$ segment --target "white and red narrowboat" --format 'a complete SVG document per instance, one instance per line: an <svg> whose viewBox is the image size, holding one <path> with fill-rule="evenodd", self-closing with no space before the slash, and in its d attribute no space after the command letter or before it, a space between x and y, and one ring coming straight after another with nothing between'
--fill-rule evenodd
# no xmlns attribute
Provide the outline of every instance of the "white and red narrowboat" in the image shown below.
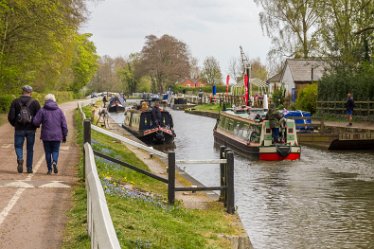
<svg viewBox="0 0 374 249"><path fill-rule="evenodd" d="M295 160L300 159L301 149L298 143L296 131L295 121L291 119L282 119L283 126L280 130L280 137L279 141L273 142L272 131L270 127L269 120L265 119L266 113L266 109L254 108L240 108L238 109L221 111L213 132L214 132L214 138L216 143L226 145L232 148L236 151L246 156L255 156L261 160L273 161L288 160Z"/></svg>

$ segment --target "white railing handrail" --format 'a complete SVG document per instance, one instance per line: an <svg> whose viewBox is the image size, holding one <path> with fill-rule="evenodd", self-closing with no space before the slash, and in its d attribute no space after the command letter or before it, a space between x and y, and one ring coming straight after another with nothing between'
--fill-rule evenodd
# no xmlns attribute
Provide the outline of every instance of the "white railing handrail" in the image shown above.
<svg viewBox="0 0 374 249"><path fill-rule="evenodd" d="M207 159L203 160L176 160L176 164L220 164L227 163L227 159Z"/></svg>
<svg viewBox="0 0 374 249"><path fill-rule="evenodd" d="M121 248L116 234L108 208L103 189L97 172L95 160L93 151L91 145L86 142L84 146L85 154L85 178L87 193L87 208L88 212L87 216L88 228L88 233L91 238L91 248L114 249L119 249Z"/></svg>

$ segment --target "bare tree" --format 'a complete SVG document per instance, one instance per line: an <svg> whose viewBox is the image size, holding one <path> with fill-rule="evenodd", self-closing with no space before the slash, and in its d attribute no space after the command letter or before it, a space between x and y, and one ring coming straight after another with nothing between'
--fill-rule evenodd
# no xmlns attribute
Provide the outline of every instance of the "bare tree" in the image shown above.
<svg viewBox="0 0 374 249"><path fill-rule="evenodd" d="M211 57L208 57L204 60L202 74L202 78L206 80L208 84L209 84L213 85L221 82L222 75L221 72L220 68L219 63L213 56L209 56Z"/></svg>
<svg viewBox="0 0 374 249"><path fill-rule="evenodd" d="M141 52L140 57L141 57L140 62L137 67L137 75L150 75L153 86L153 89L162 93L168 86L173 85L178 81L184 79L190 75L190 66L188 49L186 44L169 35L163 35L160 39L153 35L146 36L146 42Z"/></svg>
<svg viewBox="0 0 374 249"><path fill-rule="evenodd" d="M237 82L241 82L240 81L242 77L242 68L240 60L238 58L232 57L230 60L229 65L229 69L228 69L230 77L233 79Z"/></svg>

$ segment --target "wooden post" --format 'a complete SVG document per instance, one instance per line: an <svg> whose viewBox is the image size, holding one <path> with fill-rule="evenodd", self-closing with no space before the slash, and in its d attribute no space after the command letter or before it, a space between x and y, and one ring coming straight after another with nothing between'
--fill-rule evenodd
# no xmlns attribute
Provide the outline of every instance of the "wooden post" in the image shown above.
<svg viewBox="0 0 374 249"><path fill-rule="evenodd" d="M170 205L173 205L175 201L175 152L169 152L168 155L168 201Z"/></svg>
<svg viewBox="0 0 374 249"><path fill-rule="evenodd" d="M91 144L91 123L89 119L85 119L83 124L84 128L84 143L89 142L87 143Z"/></svg>
<svg viewBox="0 0 374 249"><path fill-rule="evenodd" d="M226 180L227 186L227 213L232 214L236 213L235 212L235 201L234 182L234 156L232 151L228 151L226 154L227 164L227 182Z"/></svg>
<svg viewBox="0 0 374 249"><path fill-rule="evenodd" d="M221 163L220 166L220 185L221 187L226 186L225 179L225 163ZM221 147L220 145L220 159L225 159L225 151L226 147L222 145ZM221 201L225 202L225 190L221 190L220 193L219 201Z"/></svg>
<svg viewBox="0 0 374 249"><path fill-rule="evenodd" d="M83 127L84 131L83 136L83 145L87 142L87 143L91 144L91 124L90 119L85 119L83 122ZM85 181L86 176L85 173L85 168L86 164L85 157L85 151L83 146L83 168L82 170L83 174L83 180Z"/></svg>

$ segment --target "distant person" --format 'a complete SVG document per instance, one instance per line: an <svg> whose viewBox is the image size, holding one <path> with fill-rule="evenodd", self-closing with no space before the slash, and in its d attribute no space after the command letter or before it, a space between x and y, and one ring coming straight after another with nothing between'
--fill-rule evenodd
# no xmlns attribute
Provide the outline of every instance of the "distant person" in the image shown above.
<svg viewBox="0 0 374 249"><path fill-rule="evenodd" d="M33 119L33 123L36 127L42 125L41 130L41 138L43 142L45 153L45 157L47 165L47 174L51 175L53 167L53 171L56 175L58 172L58 168L57 166L59 155L61 141L65 143L68 132L67 124L66 119L62 110L58 106L56 102L55 96L52 94L47 94L45 97L45 103L42 109L41 108Z"/></svg>
<svg viewBox="0 0 374 249"><path fill-rule="evenodd" d="M270 107L267 114L266 115L266 119L269 120L270 127L272 130L272 137L273 143L278 143L279 141L279 135L280 121L279 123L280 116L276 109L275 108L275 104L271 103L273 104L270 104Z"/></svg>
<svg viewBox="0 0 374 249"><path fill-rule="evenodd" d="M105 109L106 105L107 101L108 102L106 95L104 95L102 100L103 102L103 106Z"/></svg>
<svg viewBox="0 0 374 249"><path fill-rule="evenodd" d="M352 126L352 120L353 110L355 106L355 104L351 93L349 92L348 91L347 97L346 104L345 102L346 111L348 122L347 126Z"/></svg>
<svg viewBox="0 0 374 249"><path fill-rule="evenodd" d="M40 108L39 102L31 97L33 89L30 85L26 85L22 87L22 96L12 101L8 115L8 120L11 125L15 128L14 139L14 146L17 158L17 171L22 174L23 170L23 145L26 138L26 143L27 159L26 161L27 173L33 173L32 167L33 161L33 151L35 139L35 132L38 127L33 124L32 120Z"/></svg>
<svg viewBox="0 0 374 249"><path fill-rule="evenodd" d="M152 109L152 120L155 126L159 126L161 125L162 117L161 111L159 105L159 101L156 101L154 104L153 108Z"/></svg>

